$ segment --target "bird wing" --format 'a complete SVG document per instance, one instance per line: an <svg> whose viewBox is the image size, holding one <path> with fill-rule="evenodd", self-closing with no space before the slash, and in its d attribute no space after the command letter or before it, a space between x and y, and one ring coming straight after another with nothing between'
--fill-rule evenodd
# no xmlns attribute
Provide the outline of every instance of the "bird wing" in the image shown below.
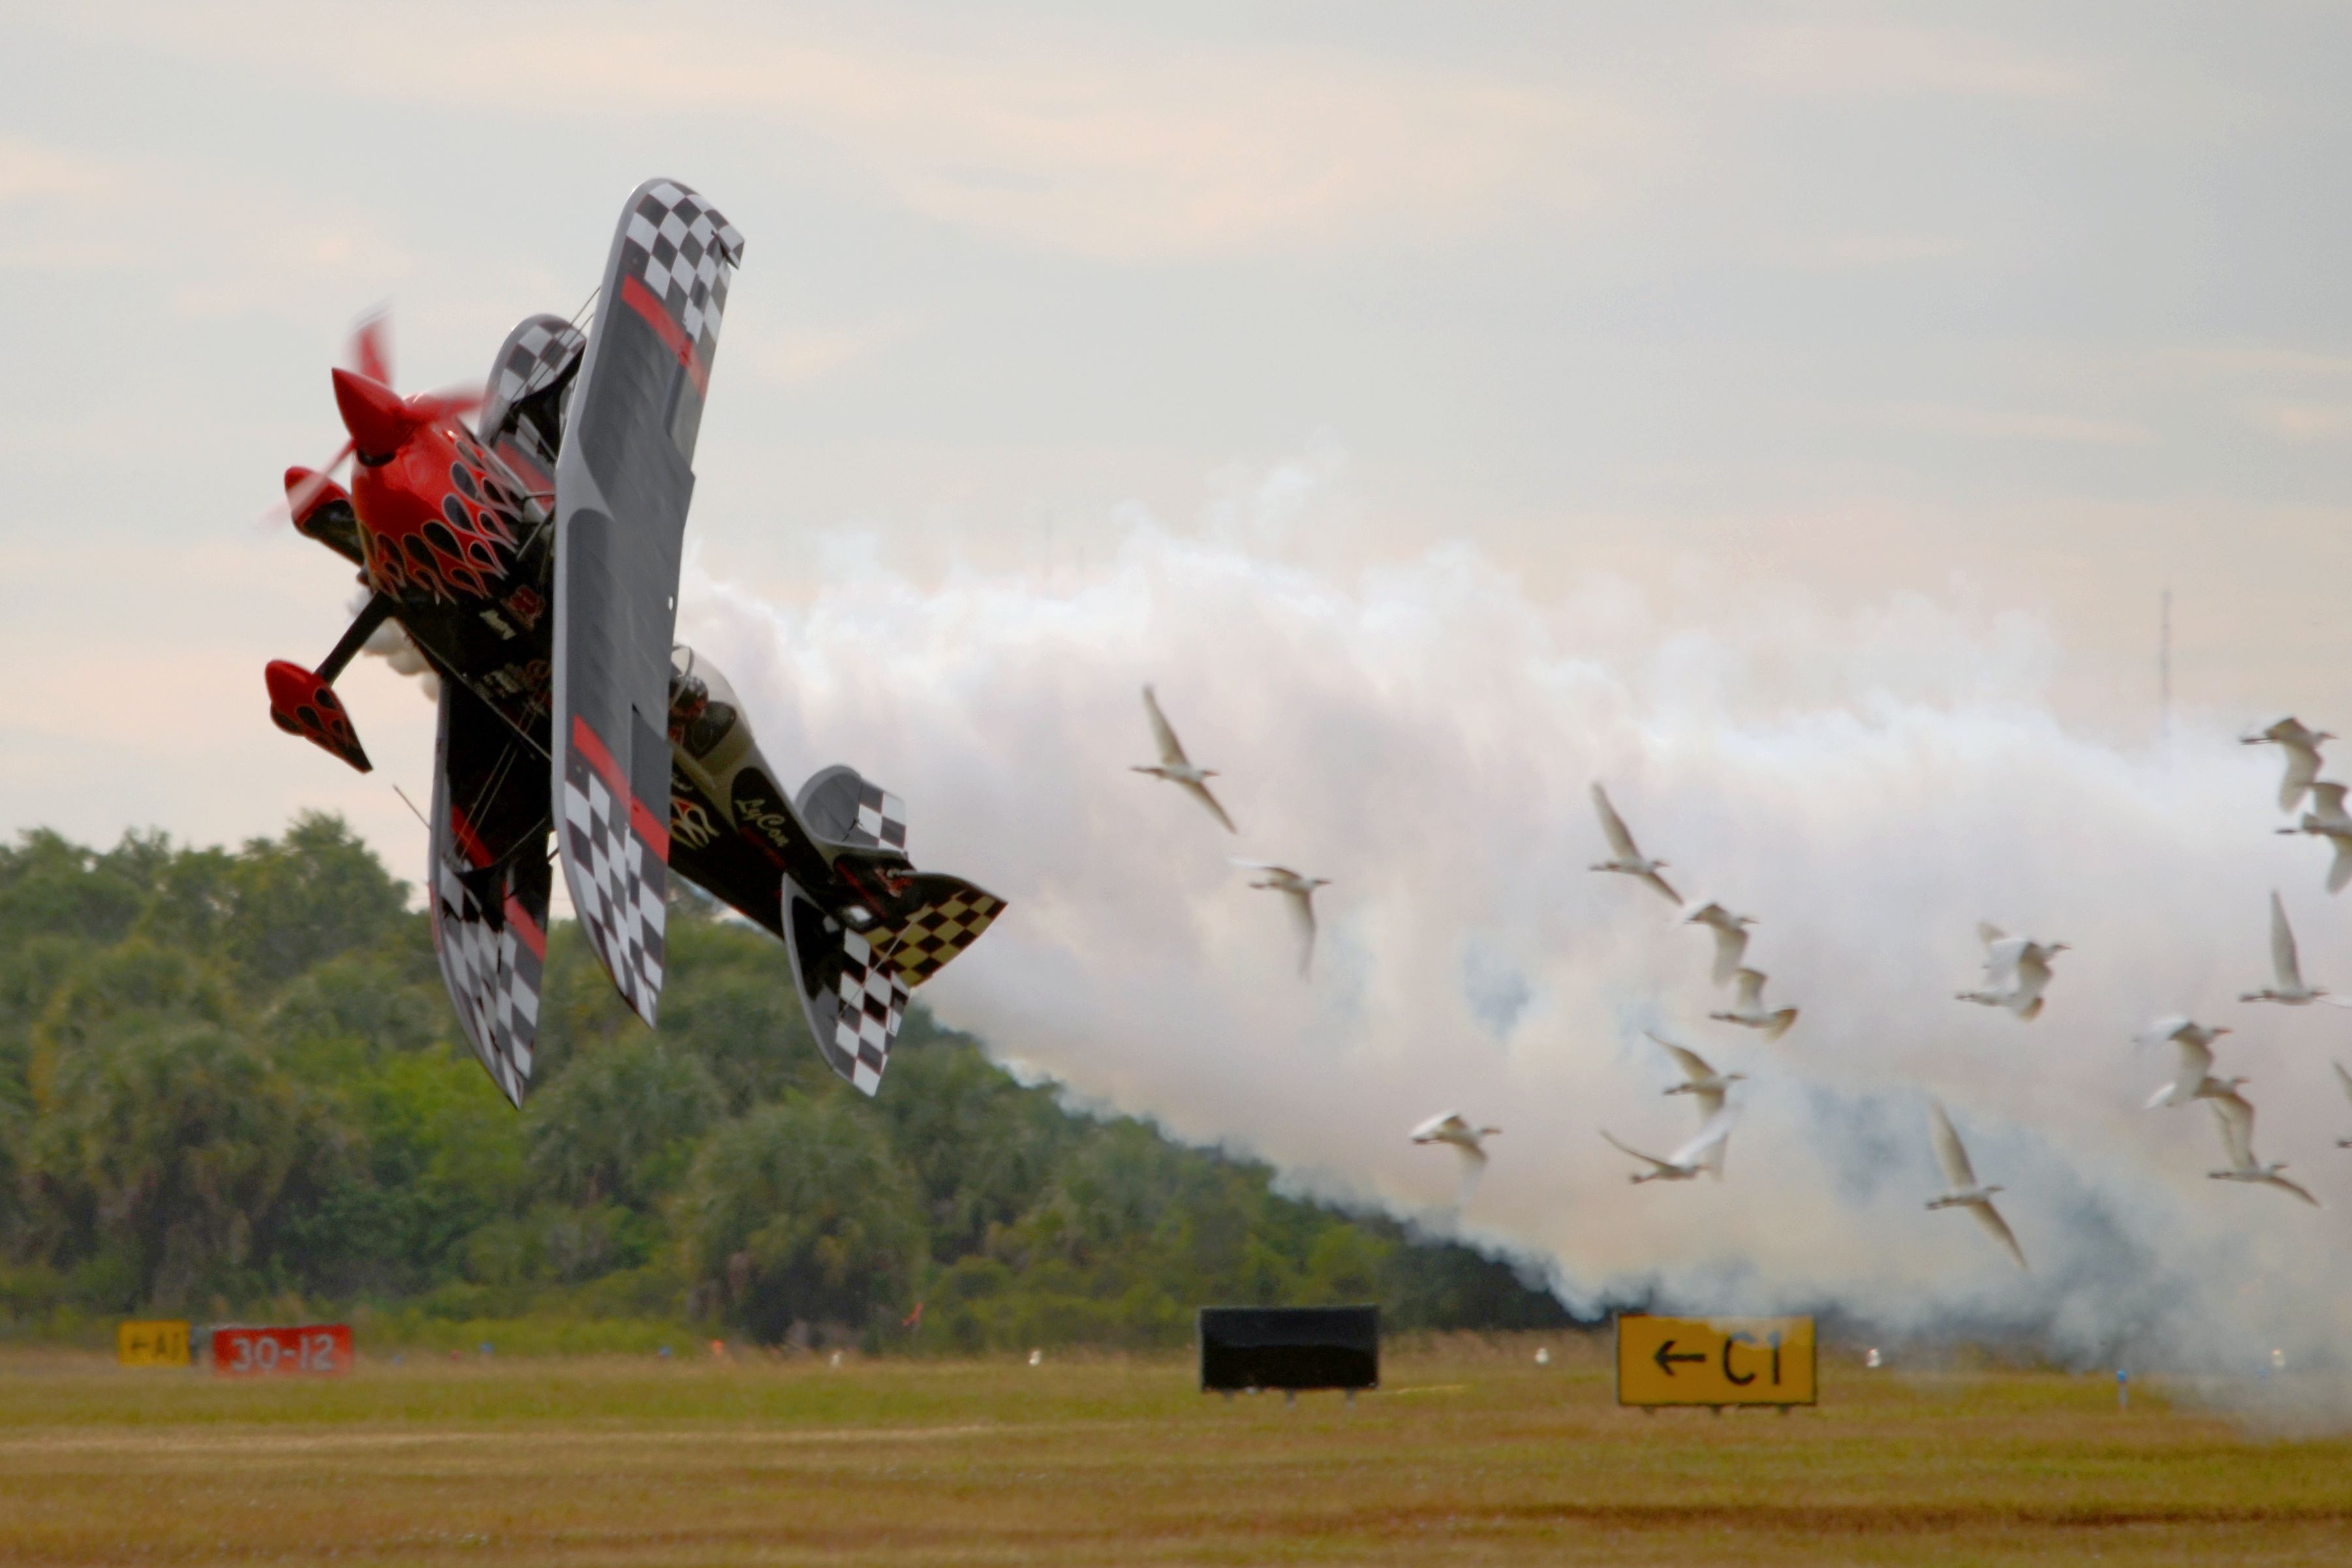
<svg viewBox="0 0 2352 1568"><path fill-rule="evenodd" d="M2335 853L2326 885L2330 894L2339 893L2352 879L2352 838L2339 837L2333 840Z"/></svg>
<svg viewBox="0 0 2352 1568"><path fill-rule="evenodd" d="M2284 768L2278 797L2280 810L2286 812L2294 810L2305 792L2315 783L2322 759L2315 745L2305 738L2282 738L2278 741L2284 755Z"/></svg>
<svg viewBox="0 0 2352 1568"><path fill-rule="evenodd" d="M1147 684L1142 689L1142 699L1161 763L1170 766L1189 766L1189 760L1175 733L1158 705L1152 686Z"/></svg>
<svg viewBox="0 0 2352 1568"><path fill-rule="evenodd" d="M1715 956L1711 977L1718 985L1727 982L1740 967L1749 938L1745 928L1736 925L1712 925L1711 928L1715 943Z"/></svg>
<svg viewBox="0 0 2352 1568"><path fill-rule="evenodd" d="M1466 1125L1457 1112L1450 1111L1432 1117L1412 1129L1409 1135L1415 1142L1435 1140L1444 1131Z"/></svg>
<svg viewBox="0 0 2352 1568"><path fill-rule="evenodd" d="M1237 830L1227 813L1213 794L1206 784L1196 780L1183 779L1178 781L1184 789L1202 803L1228 831L1237 833Z"/></svg>
<svg viewBox="0 0 2352 1568"><path fill-rule="evenodd" d="M2004 1246L2021 1269L2030 1272L2030 1268L2021 1248L2009 1226L1992 1205L1988 1202L1968 1206L1980 1226Z"/></svg>
<svg viewBox="0 0 2352 1568"><path fill-rule="evenodd" d="M1611 803L1602 786L1597 781L1591 786L1591 793L1605 835L1614 856L1622 860L1639 860L1643 858L1628 829Z"/></svg>
<svg viewBox="0 0 2352 1568"><path fill-rule="evenodd" d="M1949 1186L1956 1191L1972 1190L1978 1184L1966 1151L1940 1102L1931 1101L1931 1128L1935 1151L1940 1167Z"/></svg>
<svg viewBox="0 0 2352 1568"><path fill-rule="evenodd" d="M1679 894L1654 870L1641 873L1640 880L1658 892L1671 902L1678 905L1683 902Z"/></svg>
<svg viewBox="0 0 2352 1568"><path fill-rule="evenodd" d="M2273 1172L2263 1177L2265 1183L2286 1190L2315 1207L2325 1207L2313 1194L2297 1183Z"/></svg>
<svg viewBox="0 0 2352 1568"><path fill-rule="evenodd" d="M1703 1125L1722 1110L1726 1103L1726 1092L1718 1087L1695 1091L1693 1096L1699 1108Z"/></svg>
<svg viewBox="0 0 2352 1568"><path fill-rule="evenodd" d="M1672 1168L1667 1162L1636 1150L1616 1139L1602 1128L1601 1134L1606 1141L1622 1152L1661 1170Z"/></svg>
<svg viewBox="0 0 2352 1568"><path fill-rule="evenodd" d="M1302 976L1307 973L1311 965L1317 933L1317 922L1312 904L1312 890L1286 891L1286 901L1289 904L1300 944L1299 970Z"/></svg>
<svg viewBox="0 0 2352 1568"><path fill-rule="evenodd" d="M2210 1074L2214 1060L2210 1047L2186 1037L2175 1037L2175 1043L2179 1057L2173 1098L2174 1104L2184 1104L2192 1098Z"/></svg>
<svg viewBox="0 0 2352 1568"><path fill-rule="evenodd" d="M1668 1163L1674 1167L1686 1170L1698 1167L1704 1157L1728 1137L1737 1113L1727 1108L1717 1112L1709 1117L1696 1136L1675 1152Z"/></svg>
<svg viewBox="0 0 2352 1568"><path fill-rule="evenodd" d="M1768 977L1766 973L1753 968L1742 967L1735 971L1738 983L1737 1008L1744 1011L1760 1011L1762 1008L1762 991Z"/></svg>
<svg viewBox="0 0 2352 1568"><path fill-rule="evenodd" d="M1694 1083L1716 1078L1715 1071L1703 1058L1688 1049L1666 1040L1653 1033L1647 1036L1672 1056L1687 1080Z"/></svg>
<svg viewBox="0 0 2352 1568"><path fill-rule="evenodd" d="M2211 1105L2226 1153L2235 1169L2247 1170L2256 1165L2251 1143L2254 1113L2252 1105L2234 1091L2210 1095L2207 1102Z"/></svg>
<svg viewBox="0 0 2352 1568"><path fill-rule="evenodd" d="M1241 869L1260 870L1287 877L1297 877L1299 873L1288 867L1276 863L1229 856L1228 863Z"/></svg>
<svg viewBox="0 0 2352 1568"><path fill-rule="evenodd" d="M1997 936L1988 943L1988 953L1984 967L1990 989L1997 993L2006 993L2015 986L2021 959L2025 950L2031 944L2029 939Z"/></svg>
<svg viewBox="0 0 2352 1568"><path fill-rule="evenodd" d="M2006 934L2001 928L1988 922L1979 922L1977 928L1977 933L1981 942L1990 951L1995 945L2007 939Z"/></svg>
<svg viewBox="0 0 2352 1568"><path fill-rule="evenodd" d="M2352 1073L2348 1073L2340 1062L2330 1061L2342 1088L2348 1098L2352 1098Z"/></svg>
<svg viewBox="0 0 2352 1568"><path fill-rule="evenodd" d="M2037 944L2028 940L2019 948L2013 972L2018 989L2023 997L2038 996L2052 978L2048 951Z"/></svg>
<svg viewBox="0 0 2352 1568"><path fill-rule="evenodd" d="M2299 960L2295 939L2279 895L2274 889L2271 894L2271 948L2275 977L2280 990L2299 992L2304 988L2299 971Z"/></svg>
<svg viewBox="0 0 2352 1568"><path fill-rule="evenodd" d="M2347 786L2344 783L2334 781L2315 781L2309 786L2310 792L2320 804L2323 813L2331 816L2341 815L2344 810Z"/></svg>

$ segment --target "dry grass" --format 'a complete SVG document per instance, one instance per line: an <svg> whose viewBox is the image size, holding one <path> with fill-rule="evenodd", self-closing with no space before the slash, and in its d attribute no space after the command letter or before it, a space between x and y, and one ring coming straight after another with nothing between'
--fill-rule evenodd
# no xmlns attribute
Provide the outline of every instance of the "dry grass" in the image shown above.
<svg viewBox="0 0 2352 1568"><path fill-rule="evenodd" d="M1347 1408L1336 1397L1204 1399L1182 1361L1112 1359L937 1364L551 1362L370 1364L340 1383L230 1385L197 1374L133 1373L76 1357L0 1359L0 1561L16 1563L322 1562L604 1565L803 1563L2352 1563L2352 1438L2263 1439L2138 1392L2124 1415L2105 1380L2020 1372L1911 1376L1824 1366L1822 1406L1791 1415L1620 1412L1598 1347L1553 1340L1554 1364L1535 1367L1532 1344L1451 1344L1390 1355L1386 1388Z"/></svg>

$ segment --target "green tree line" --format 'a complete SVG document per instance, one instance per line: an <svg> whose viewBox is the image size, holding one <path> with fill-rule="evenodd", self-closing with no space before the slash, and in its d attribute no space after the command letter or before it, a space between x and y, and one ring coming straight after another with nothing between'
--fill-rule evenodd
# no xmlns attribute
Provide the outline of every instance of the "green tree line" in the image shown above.
<svg viewBox="0 0 2352 1568"><path fill-rule="evenodd" d="M1183 1343L1197 1304L1377 1301L1398 1327L1524 1327L1564 1321L1551 1299L1476 1253L1277 1194L1265 1167L1169 1142L1146 1123L1074 1112L1050 1086L1024 1086L918 1006L908 1018L882 1095L868 1101L832 1077L809 1040L779 946L689 892L673 909L660 1031L627 1013L569 925L551 934L532 1097L517 1115L464 1049L438 977L425 915L338 818L306 814L281 837L205 850L136 833L101 852L39 830L0 850L0 1329L21 1334L129 1312L226 1318L294 1310L374 1310L451 1323L541 1317L694 1325L769 1343L827 1341L957 1352L1074 1343L1146 1348Z"/></svg>

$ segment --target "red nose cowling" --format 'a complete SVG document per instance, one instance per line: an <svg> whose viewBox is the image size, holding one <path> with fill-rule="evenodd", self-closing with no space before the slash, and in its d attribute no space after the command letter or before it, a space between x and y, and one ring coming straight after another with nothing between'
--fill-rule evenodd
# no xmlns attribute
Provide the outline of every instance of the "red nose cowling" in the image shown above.
<svg viewBox="0 0 2352 1568"><path fill-rule="evenodd" d="M338 369L331 373L338 409L362 461L378 465L395 454L419 423L419 417L394 391L381 382L352 371Z"/></svg>

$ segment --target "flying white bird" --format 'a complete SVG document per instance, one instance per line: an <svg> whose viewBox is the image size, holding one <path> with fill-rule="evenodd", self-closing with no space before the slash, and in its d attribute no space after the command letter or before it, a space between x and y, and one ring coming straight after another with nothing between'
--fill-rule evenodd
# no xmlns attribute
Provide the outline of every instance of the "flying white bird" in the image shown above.
<svg viewBox="0 0 2352 1568"><path fill-rule="evenodd" d="M1414 1145L1442 1144L1453 1146L1465 1155L1483 1163L1487 1157L1483 1148L1484 1138L1501 1134L1502 1128L1492 1126L1474 1126L1457 1113L1450 1111L1431 1118L1414 1128L1409 1136Z"/></svg>
<svg viewBox="0 0 2352 1568"><path fill-rule="evenodd" d="M2147 1101L2144 1109L2183 1106L2228 1087L2210 1076L2214 1060L2211 1047L2216 1039L2232 1031L2226 1026L2208 1028L2182 1016L2162 1019L2137 1038L2136 1043L2147 1046L2171 1042L2178 1051L2178 1065L2174 1080L2158 1086Z"/></svg>
<svg viewBox="0 0 2352 1568"><path fill-rule="evenodd" d="M2251 1145L2255 1110L2233 1087L2243 1080L2235 1080L2232 1086L2205 1096L2212 1108L2231 1168L2208 1172L2210 1178L2277 1186L2315 1207L2325 1207L2306 1189L2278 1174L2287 1167L2284 1162L2264 1165L2257 1159Z"/></svg>
<svg viewBox="0 0 2352 1568"><path fill-rule="evenodd" d="M2311 783L2308 789L2318 810L2305 812L2297 826L2274 830L2283 835L2305 834L2330 839L2335 857L2326 883L2331 894L2352 883L2352 814L2347 814L2346 804L2347 785L2339 782L2321 781Z"/></svg>
<svg viewBox="0 0 2352 1568"><path fill-rule="evenodd" d="M1628 1179L1635 1185L1653 1180L1691 1180L1704 1171L1714 1167L1713 1154L1729 1134L1737 1112L1727 1107L1712 1115L1697 1135L1668 1158L1661 1159L1627 1146L1603 1129L1601 1135L1614 1147L1653 1167L1649 1171L1632 1174Z"/></svg>
<svg viewBox="0 0 2352 1568"><path fill-rule="evenodd" d="M1710 928L1716 947L1711 977L1717 985L1728 983L1740 967L1749 939L1746 927L1756 923L1751 917L1735 914L1718 903L1710 902L1686 918L1685 924L1701 924Z"/></svg>
<svg viewBox="0 0 2352 1568"><path fill-rule="evenodd" d="M1976 990L1955 993L1958 999L2006 1009L2021 1020L2032 1021L2042 1009L2044 990L2052 977L2050 960L2069 945L2061 942L2042 944L2027 937L2013 937L1989 923L1979 923L1978 933L1987 950L1985 965L1986 985Z"/></svg>
<svg viewBox="0 0 2352 1568"><path fill-rule="evenodd" d="M1694 1051L1651 1033L1647 1036L1673 1057L1685 1080L1661 1092L1667 1095L1691 1093L1698 1106L1703 1127L1723 1111L1730 1083L1745 1080L1748 1075L1736 1071L1722 1074ZM1717 1141L1707 1163L1712 1175L1721 1178L1728 1137Z"/></svg>
<svg viewBox="0 0 2352 1568"><path fill-rule="evenodd" d="M1160 757L1160 764L1152 767L1135 766L1131 770L1178 784L1201 802L1229 832L1238 831L1228 815L1209 789L1205 780L1217 775L1216 770L1202 768L1191 763L1181 745L1158 705L1152 686L1147 684L1142 689L1142 698Z"/></svg>
<svg viewBox="0 0 2352 1568"><path fill-rule="evenodd" d="M1931 1100L1932 1129L1935 1152L1948 1185L1946 1193L1925 1206L1930 1210L1957 1207L1967 1207L1979 1225L2007 1249L2021 1269L2030 1269L2018 1241L1990 1200L1993 1195L2004 1190L2000 1185L1982 1185L1977 1180L1963 1145L1940 1103Z"/></svg>
<svg viewBox="0 0 2352 1568"><path fill-rule="evenodd" d="M2347 1073L2340 1062L2331 1061L2331 1065L2347 1098L2352 1100L2352 1073ZM2336 1147L2352 1149L2352 1136L2337 1140Z"/></svg>
<svg viewBox="0 0 2352 1568"><path fill-rule="evenodd" d="M2352 998L2336 998L2326 990L2306 985L2300 974L2297 945L2278 894L2273 890L2271 894L2271 947L2274 976L2274 986L2241 995L2240 1001L2248 1003L2267 1001L2299 1007L2321 999L2337 1007L2352 1007Z"/></svg>
<svg viewBox="0 0 2352 1568"><path fill-rule="evenodd" d="M2284 754L2284 770L2278 794L2279 810L2292 812L2316 780L2321 764L2319 747L2324 742L2336 737L2328 732L2310 730L2291 716L2276 721L2257 733L2241 737L2242 745L2277 744Z"/></svg>
<svg viewBox="0 0 2352 1568"><path fill-rule="evenodd" d="M1768 978L1767 973L1748 967L1734 971L1738 988L1732 1009L1709 1013L1710 1019L1759 1030L1767 1041L1776 1040L1787 1032L1799 1017L1799 1009L1793 1006L1768 1011L1763 1003L1762 991Z"/></svg>
<svg viewBox="0 0 2352 1568"><path fill-rule="evenodd" d="M1591 871L1622 873L1637 878L1679 906L1681 897L1658 873L1668 862L1643 857L1626 826L1612 806L1602 786L1596 781L1591 785L1591 793L1611 850L1612 859L1591 866Z"/></svg>
<svg viewBox="0 0 2352 1568"><path fill-rule="evenodd" d="M1409 1136L1414 1145L1444 1145L1453 1147L1461 1162L1461 1180L1456 1200L1457 1208L1466 1205L1489 1158L1482 1145L1486 1138L1500 1134L1502 1128L1491 1126L1474 1126L1457 1113L1450 1111L1429 1119L1413 1129Z"/></svg>
<svg viewBox="0 0 2352 1568"><path fill-rule="evenodd" d="M1312 902L1315 889L1330 884L1328 879L1307 876L1289 868L1269 862L1235 859L1229 862L1238 867L1267 873L1265 879L1248 883L1254 889L1275 891L1286 895L1300 943L1299 972L1303 977L1309 972L1317 934L1317 922Z"/></svg>

